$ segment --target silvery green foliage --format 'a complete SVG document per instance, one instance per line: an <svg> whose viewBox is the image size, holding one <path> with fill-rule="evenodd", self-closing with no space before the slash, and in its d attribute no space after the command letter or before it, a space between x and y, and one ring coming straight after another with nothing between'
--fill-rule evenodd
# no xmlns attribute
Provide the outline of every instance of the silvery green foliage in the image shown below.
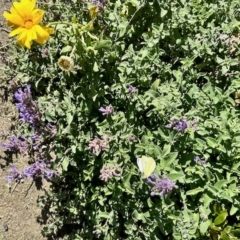
<svg viewBox="0 0 240 240"><path fill-rule="evenodd" d="M39 57L43 50L36 49L36 52L24 52L26 61L21 58L16 59L19 77L23 82L24 76L28 76L30 81L41 94L39 104L47 121L57 123L58 131L54 144L57 161L62 168L62 181L55 192L46 199L51 203L50 208L55 214L45 232L53 234L63 234L68 239L206 239L210 228L227 239L226 229L231 228L231 236L237 236L238 226L233 225L239 216L239 176L240 140L239 107L233 98L240 86L239 62L237 58L239 54L237 43L232 40L238 32L239 22L238 1L191 1L151 0L147 1L131 0L121 1L108 1L95 21L90 34L98 38L92 38L86 31L78 34L76 26L56 25L57 37L53 38L44 48L48 48L48 57ZM179 187L166 197L150 196L151 187L142 179L136 164L136 158L143 155L151 156L157 163L156 174L165 175ZM71 21L87 24L90 20L86 4L73 1L72 6L61 2L49 7L47 14L50 20L58 20L60 12L62 21ZM75 73L68 74L60 70L56 63L61 54L69 55L75 44L76 50L74 55ZM117 175L105 182L99 179L100 172L105 165L112 169L117 165L120 169ZM165 127L175 119L187 122L187 128L182 131ZM102 140L107 137L107 143L99 142L98 151L91 151L93 139ZM115 110L110 114L103 114L98 110L110 106ZM228 228L224 228L225 221L228 220ZM33 56L37 57L36 61L31 60ZM194 161L198 156L201 161ZM63 226L63 231L57 232Z"/></svg>

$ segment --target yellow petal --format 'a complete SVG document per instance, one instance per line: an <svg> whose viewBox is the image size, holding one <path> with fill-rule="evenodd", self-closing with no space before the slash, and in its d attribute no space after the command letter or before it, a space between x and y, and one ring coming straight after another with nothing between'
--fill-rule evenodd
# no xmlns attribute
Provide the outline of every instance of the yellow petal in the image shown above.
<svg viewBox="0 0 240 240"><path fill-rule="evenodd" d="M27 30L27 38L25 42L25 46L29 49L31 48L31 43L33 39L33 31L29 30L28 32Z"/></svg>
<svg viewBox="0 0 240 240"><path fill-rule="evenodd" d="M18 14L15 8L13 7L10 8L10 13L13 14Z"/></svg>
<svg viewBox="0 0 240 240"><path fill-rule="evenodd" d="M42 20L44 13L44 11L39 9L34 9L31 14L31 18L32 20L34 25L39 24Z"/></svg>
<svg viewBox="0 0 240 240"><path fill-rule="evenodd" d="M36 25L33 27L36 32L38 36L38 37L48 40L49 38L49 34L44 28L39 25Z"/></svg>
<svg viewBox="0 0 240 240"><path fill-rule="evenodd" d="M55 30L52 28L44 26L41 27L51 35L55 33Z"/></svg>
<svg viewBox="0 0 240 240"><path fill-rule="evenodd" d="M25 46L25 44L27 37L26 31L25 31L21 33L17 39L18 43L22 46Z"/></svg>
<svg viewBox="0 0 240 240"><path fill-rule="evenodd" d="M37 0L30 1L32 0L26 0L28 1L23 0L25 1L18 2L14 2L13 5L18 14L22 17L24 21L30 20L31 14L35 7L36 1Z"/></svg>
<svg viewBox="0 0 240 240"><path fill-rule="evenodd" d="M25 9L26 14L29 16L30 16L35 7L36 3L36 0L22 0L21 3L24 7Z"/></svg>
<svg viewBox="0 0 240 240"><path fill-rule="evenodd" d="M26 30L24 29L26 28L19 27L14 30L10 32L9 36L12 37L21 33Z"/></svg>
<svg viewBox="0 0 240 240"><path fill-rule="evenodd" d="M21 15L19 16L25 20L23 21L26 21L28 17L27 15L26 17L26 13L24 5L19 2L13 2L13 6L15 9L18 15Z"/></svg>
<svg viewBox="0 0 240 240"><path fill-rule="evenodd" d="M19 35L17 40L20 41L20 40L24 42L25 42L25 41L27 37L27 29L26 31L25 27Z"/></svg>
<svg viewBox="0 0 240 240"><path fill-rule="evenodd" d="M25 32L24 30L19 36L17 40L19 44L28 48L29 50L31 47L32 35L32 31L26 30L25 28Z"/></svg>
<svg viewBox="0 0 240 240"><path fill-rule="evenodd" d="M9 22L14 24L18 26L24 27L24 22L22 18L17 14L12 14L5 12L3 13L3 17L9 21Z"/></svg>

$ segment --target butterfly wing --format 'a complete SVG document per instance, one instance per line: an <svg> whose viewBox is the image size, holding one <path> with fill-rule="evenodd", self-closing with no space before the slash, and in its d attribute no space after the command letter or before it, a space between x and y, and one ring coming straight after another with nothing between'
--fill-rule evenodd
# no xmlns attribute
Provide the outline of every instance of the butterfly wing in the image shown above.
<svg viewBox="0 0 240 240"><path fill-rule="evenodd" d="M143 175L143 178L146 178L150 176L155 169L156 165L156 163L153 158L145 156L141 156L143 157L137 159L137 163L140 170Z"/></svg>
<svg viewBox="0 0 240 240"><path fill-rule="evenodd" d="M154 159L149 157L146 162L144 170L144 178L146 178L150 176L153 172L155 170L156 164L155 160Z"/></svg>
<svg viewBox="0 0 240 240"><path fill-rule="evenodd" d="M145 162L143 159L143 158L137 158L137 162L139 169L143 175L144 172Z"/></svg>

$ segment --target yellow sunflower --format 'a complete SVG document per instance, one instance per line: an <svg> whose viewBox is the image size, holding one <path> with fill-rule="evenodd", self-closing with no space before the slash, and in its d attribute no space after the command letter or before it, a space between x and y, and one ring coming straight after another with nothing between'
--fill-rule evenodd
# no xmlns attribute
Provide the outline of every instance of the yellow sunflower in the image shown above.
<svg viewBox="0 0 240 240"><path fill-rule="evenodd" d="M40 44L44 44L49 39L49 35L54 33L54 29L43 26L38 25L42 20L44 13L44 11L35 7L36 3L36 0L22 0L19 2L13 2L13 6L11 7L10 12L3 12L3 16L7 21L8 26L12 26L12 30L9 35L11 37L18 35L17 40L20 45L28 48L29 49L31 48L32 40L33 40Z"/></svg>

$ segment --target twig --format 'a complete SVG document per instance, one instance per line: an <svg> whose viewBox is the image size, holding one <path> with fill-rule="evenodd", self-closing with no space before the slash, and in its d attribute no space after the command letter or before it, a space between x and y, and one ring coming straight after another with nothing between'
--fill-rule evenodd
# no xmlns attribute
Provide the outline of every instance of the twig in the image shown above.
<svg viewBox="0 0 240 240"><path fill-rule="evenodd" d="M25 197L26 198L28 194L29 190L30 190L34 182L34 180L33 180L26 192Z"/></svg>
<svg viewBox="0 0 240 240"><path fill-rule="evenodd" d="M17 181L17 182L11 192L11 195L13 193L17 186L20 182L21 181Z"/></svg>
<svg viewBox="0 0 240 240"><path fill-rule="evenodd" d="M10 30L5 28L1 28L1 30L6 32L9 33L10 33Z"/></svg>

